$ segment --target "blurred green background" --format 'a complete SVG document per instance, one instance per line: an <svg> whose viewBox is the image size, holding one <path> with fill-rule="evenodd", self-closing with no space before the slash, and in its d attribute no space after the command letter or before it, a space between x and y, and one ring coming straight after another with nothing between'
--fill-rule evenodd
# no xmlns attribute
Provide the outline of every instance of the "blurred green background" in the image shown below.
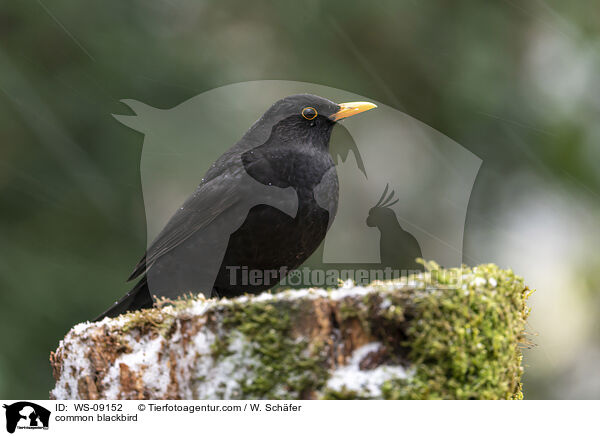
<svg viewBox="0 0 600 436"><path fill-rule="evenodd" d="M600 170L600 80L600 11L596 2L524 1L395 1L209 2L193 0L97 1L27 0L0 5L0 211L0 398L46 398L53 382L47 356L72 325L94 316L129 287L123 282L145 249L146 235L139 171L142 136L113 119L111 113L128 113L119 100L126 97L168 109L206 90L235 82L269 79L305 81L345 89L395 107L437 129L484 160L471 197L466 226L464 259L467 263L492 262L512 268L537 290L530 302L533 309L529 329L537 346L525 351L525 398L600 398L600 253Z"/></svg>

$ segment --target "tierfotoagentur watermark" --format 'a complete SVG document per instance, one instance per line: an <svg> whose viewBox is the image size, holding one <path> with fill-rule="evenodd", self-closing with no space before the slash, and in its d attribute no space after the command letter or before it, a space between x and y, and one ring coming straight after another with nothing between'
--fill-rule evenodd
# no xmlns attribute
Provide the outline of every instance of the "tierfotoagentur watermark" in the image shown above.
<svg viewBox="0 0 600 436"><path fill-rule="evenodd" d="M411 269L395 269L390 267L365 269L318 269L306 267L296 269L290 271L284 267L277 269L260 270L246 266L228 266L227 269L231 285L253 286L264 285L272 286L277 285L295 287L299 286L308 287L336 287L342 282L351 281L360 285L365 285L378 281L401 280L409 281L413 279L422 285L426 286L433 276L437 281L448 283L453 287L460 287L462 274L461 268L429 271L425 275L421 270Z"/></svg>

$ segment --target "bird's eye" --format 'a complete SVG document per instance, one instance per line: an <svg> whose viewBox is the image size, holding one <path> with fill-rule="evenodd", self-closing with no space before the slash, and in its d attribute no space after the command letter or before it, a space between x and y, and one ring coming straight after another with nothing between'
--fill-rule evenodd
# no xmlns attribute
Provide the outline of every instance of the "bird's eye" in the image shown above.
<svg viewBox="0 0 600 436"><path fill-rule="evenodd" d="M315 108L311 107L307 107L302 110L302 115L305 119L310 120L314 119L317 115L317 112Z"/></svg>

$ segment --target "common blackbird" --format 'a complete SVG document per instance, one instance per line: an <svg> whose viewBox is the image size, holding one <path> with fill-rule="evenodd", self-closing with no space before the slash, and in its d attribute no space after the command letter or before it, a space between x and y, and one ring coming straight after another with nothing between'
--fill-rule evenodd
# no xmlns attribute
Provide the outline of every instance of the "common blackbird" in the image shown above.
<svg viewBox="0 0 600 436"><path fill-rule="evenodd" d="M330 136L336 122L376 107L369 102L336 103L315 95L301 94L283 98L272 105L249 129L240 140L213 163L195 191L175 213L152 243L128 280L139 279L133 289L97 318L112 317L129 311L152 307L154 296L175 297L190 293L203 293L207 296L230 297L246 293L258 293L275 285L291 271L301 265L320 245L337 211L338 197L338 181L334 163L329 151Z"/></svg>

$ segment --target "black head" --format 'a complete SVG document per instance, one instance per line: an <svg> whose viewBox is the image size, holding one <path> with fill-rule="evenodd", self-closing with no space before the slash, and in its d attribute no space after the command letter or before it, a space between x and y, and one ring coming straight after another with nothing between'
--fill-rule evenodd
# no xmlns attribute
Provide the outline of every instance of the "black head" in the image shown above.
<svg viewBox="0 0 600 436"><path fill-rule="evenodd" d="M282 142L295 141L316 143L326 145L328 144L332 128L340 120L376 107L373 103L359 102L337 104L325 98L309 94L299 94L286 97L273 104L265 113L257 123L264 126L271 126L271 136Z"/></svg>

